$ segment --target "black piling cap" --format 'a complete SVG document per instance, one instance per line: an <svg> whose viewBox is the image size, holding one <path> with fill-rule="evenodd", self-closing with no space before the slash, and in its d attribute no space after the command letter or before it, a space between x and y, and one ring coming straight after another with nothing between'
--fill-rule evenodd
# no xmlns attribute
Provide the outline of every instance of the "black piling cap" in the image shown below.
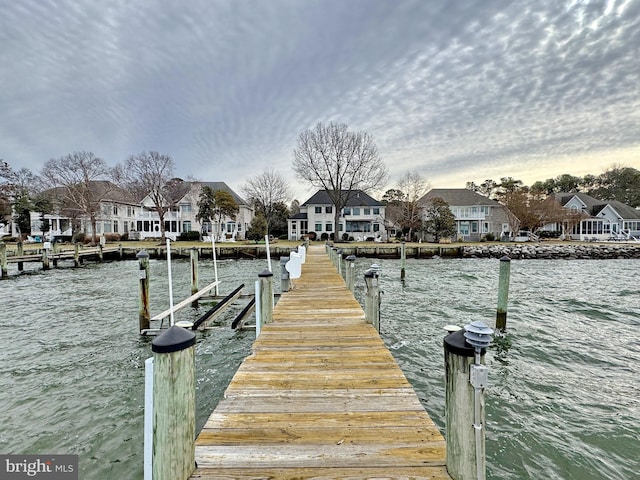
<svg viewBox="0 0 640 480"><path fill-rule="evenodd" d="M260 273L259 274L258 276L261 278L268 277L272 277L273 275L273 273L267 269L266 269Z"/></svg>
<svg viewBox="0 0 640 480"><path fill-rule="evenodd" d="M191 331L181 327L174 325L161 335L156 338L152 341L152 351L156 353L170 353L180 351L195 345L196 341L196 335Z"/></svg>
<svg viewBox="0 0 640 480"><path fill-rule="evenodd" d="M356 256L354 255L350 255L345 258L346 261L354 261L356 260Z"/></svg>
<svg viewBox="0 0 640 480"><path fill-rule="evenodd" d="M510 262L511 260L511 258L509 256L505 255L499 259L501 260L499 261L504 262Z"/></svg>
<svg viewBox="0 0 640 480"><path fill-rule="evenodd" d="M149 258L149 256L148 252L144 249L143 249L139 251L136 256L138 259L143 258Z"/></svg>
<svg viewBox="0 0 640 480"><path fill-rule="evenodd" d="M464 336L465 330L462 329L445 336L443 341L445 352L449 352L461 356L470 357L474 357L475 351L474 347L467 343ZM486 349L482 349L481 354L485 353Z"/></svg>

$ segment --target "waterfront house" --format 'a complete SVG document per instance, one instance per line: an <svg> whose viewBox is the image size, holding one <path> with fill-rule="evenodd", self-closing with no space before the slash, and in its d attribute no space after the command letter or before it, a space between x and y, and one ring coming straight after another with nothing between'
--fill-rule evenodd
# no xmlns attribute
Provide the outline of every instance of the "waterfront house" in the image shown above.
<svg viewBox="0 0 640 480"><path fill-rule="evenodd" d="M542 231L558 233L561 238L566 238L568 234L571 239L584 241L621 240L631 240L640 239L640 210L634 208L615 200L600 200L584 193L572 192L561 192L550 195L549 201L554 201L567 210L567 219L562 221L548 224L542 227Z"/></svg>
<svg viewBox="0 0 640 480"><path fill-rule="evenodd" d="M254 216L254 209L224 182L183 182L177 190L176 198L164 217L165 236L174 240L183 232L197 231L206 236L213 234L218 241L236 240L245 239L247 230ZM238 206L238 212L234 218L225 215L220 219L216 218L209 222L202 222L197 218L200 193L204 186L208 186L214 191L221 190L230 194ZM161 238L160 222L158 213L149 194L141 202L142 207L136 218L136 236L141 239L150 238Z"/></svg>
<svg viewBox="0 0 640 480"><path fill-rule="evenodd" d="M130 194L110 181L89 181L87 190L82 192L81 199L75 198L64 188L60 186L43 192L52 204L52 211L48 213L30 211L31 236L44 238L61 237L65 239L70 239L72 233L83 233L87 236L93 236L93 226L88 212L89 208L80 208L77 203L81 201L91 206L95 217L95 229L98 236L105 234L125 234L134 228L134 219L140 207ZM43 230L43 223L48 224L48 229Z"/></svg>
<svg viewBox="0 0 640 480"><path fill-rule="evenodd" d="M434 198L438 197L444 200L448 205L455 218L456 234L453 240L478 241L489 233L497 239L509 235L509 213L505 206L496 201L465 188L456 189L432 189L417 202L422 207L423 215L423 220L429 220L424 213Z"/></svg>
<svg viewBox="0 0 640 480"><path fill-rule="evenodd" d="M368 239L382 241L387 240L387 233L385 229L385 205L362 191L353 191L346 205L340 212L338 238L342 239L343 234L355 240L363 241ZM288 219L288 240L298 240L313 233L317 239L328 238L333 238L334 231L335 204L331 201L326 190L319 190L300 206L300 212Z"/></svg>

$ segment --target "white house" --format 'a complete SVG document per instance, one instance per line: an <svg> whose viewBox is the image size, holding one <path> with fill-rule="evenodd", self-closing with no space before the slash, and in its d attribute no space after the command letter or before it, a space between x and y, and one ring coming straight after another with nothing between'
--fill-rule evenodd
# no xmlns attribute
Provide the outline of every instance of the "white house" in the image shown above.
<svg viewBox="0 0 640 480"><path fill-rule="evenodd" d="M346 205L340 212L338 239L345 233L355 240L373 239L383 241L388 238L384 227L385 211L385 205L377 201L367 194L359 190L353 192ZM316 239L333 238L334 230L335 207L326 190L320 190L300 206L300 212L288 219L288 240L298 240L310 234L314 234Z"/></svg>
<svg viewBox="0 0 640 480"><path fill-rule="evenodd" d="M179 199L164 216L165 237L175 240L182 232L197 231L208 237L213 232L217 240L223 241L228 240L245 239L247 230L254 216L253 208L224 182L184 182L179 193ZM220 190L228 192L237 204L239 211L235 218L223 217L219 222L216 218L214 222L201 222L196 218L198 213L198 202L201 190L204 186L208 186L214 191ZM135 218L136 236L141 239L150 238L160 238L161 233L159 216L150 197L146 196L141 203L142 207Z"/></svg>
<svg viewBox="0 0 640 480"><path fill-rule="evenodd" d="M140 207L127 192L109 181L90 181L89 186L92 198L98 202L96 217L96 234L125 234L134 228L134 219ZM71 204L63 188L59 187L49 191L49 198L53 199L54 212L45 214L34 212L30 212L31 232L32 237L57 236L71 237L72 233L72 224L76 224L76 232L83 232L88 236L93 234L93 228L89 217L75 206ZM43 232L43 220L48 222L50 228L45 232ZM78 215L73 214L78 211Z"/></svg>
<svg viewBox="0 0 640 480"><path fill-rule="evenodd" d="M425 209L430 205L432 200L437 197L442 198L448 205L455 218L456 232L457 238L467 241L478 241L488 234L492 234L496 239L500 239L502 235L509 232L509 220L507 208L498 202L471 190L463 188L456 189L432 189L419 200L418 204Z"/></svg>
<svg viewBox="0 0 640 480"><path fill-rule="evenodd" d="M618 201L606 200L600 200L583 193L572 193L560 192L552 196L563 208L568 209L576 220L564 225L564 231L571 235L572 239L585 241L596 240L634 240L640 238L640 210L631 207ZM559 223L544 225L543 231L563 232L563 225Z"/></svg>

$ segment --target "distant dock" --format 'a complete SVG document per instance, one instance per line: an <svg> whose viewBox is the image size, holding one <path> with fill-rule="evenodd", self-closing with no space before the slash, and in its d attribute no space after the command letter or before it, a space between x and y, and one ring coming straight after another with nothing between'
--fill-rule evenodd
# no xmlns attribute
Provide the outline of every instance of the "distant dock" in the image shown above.
<svg viewBox="0 0 640 480"><path fill-rule="evenodd" d="M445 464L445 441L421 404L416 394L372 325L365 322L364 312L325 253L324 245L312 245L308 251L301 278L296 279L292 290L282 295L273 312L273 322L265 325L253 346L253 352L242 364L227 389L225 395L207 421L196 441L195 456L197 467L190 479L264 478L294 479L311 478L426 478L434 480L450 480Z"/></svg>

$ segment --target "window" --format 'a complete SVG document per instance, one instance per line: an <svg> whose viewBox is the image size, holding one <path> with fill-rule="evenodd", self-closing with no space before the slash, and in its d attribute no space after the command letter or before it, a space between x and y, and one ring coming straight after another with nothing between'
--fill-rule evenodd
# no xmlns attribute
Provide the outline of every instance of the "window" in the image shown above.
<svg viewBox="0 0 640 480"><path fill-rule="evenodd" d="M325 209L325 213L329 214L332 213L332 206L326 206Z"/></svg>
<svg viewBox="0 0 640 480"><path fill-rule="evenodd" d="M192 206L190 203L180 204L180 211L183 213L191 213L192 211Z"/></svg>
<svg viewBox="0 0 640 480"><path fill-rule="evenodd" d="M339 230L341 233L344 229L344 225L341 223L339 223Z"/></svg>
<svg viewBox="0 0 640 480"><path fill-rule="evenodd" d="M332 232L333 225L331 223L327 223L325 226L325 231L330 232Z"/></svg>
<svg viewBox="0 0 640 480"><path fill-rule="evenodd" d="M365 223L364 226L364 231L367 232L371 232L371 224L369 223Z"/></svg>
<svg viewBox="0 0 640 480"><path fill-rule="evenodd" d="M354 207L353 209L353 213L354 217L356 215L360 215L360 208L358 207Z"/></svg>
<svg viewBox="0 0 640 480"><path fill-rule="evenodd" d="M351 215L351 208L347 208L346 206L343 210L343 215L345 216L347 215Z"/></svg>
<svg viewBox="0 0 640 480"><path fill-rule="evenodd" d="M380 209L378 207L374 207L373 210L373 214L375 215L379 215L380 213Z"/></svg>
<svg viewBox="0 0 640 480"><path fill-rule="evenodd" d="M364 208L364 215L370 215L370 210L371 212L370 208Z"/></svg>
<svg viewBox="0 0 640 480"><path fill-rule="evenodd" d="M481 213L485 213L483 214L488 215L490 212L490 207L488 206L481 206L480 209Z"/></svg>
<svg viewBox="0 0 640 480"><path fill-rule="evenodd" d="M322 230L322 224L320 223L316 223L315 226L315 231L317 232L321 232Z"/></svg>
<svg viewBox="0 0 640 480"><path fill-rule="evenodd" d="M182 231L185 232L190 232L192 228L191 223L190 221L183 221L182 224Z"/></svg>
<svg viewBox="0 0 640 480"><path fill-rule="evenodd" d="M118 207L114 205L113 208L113 214L116 215L118 214Z"/></svg>
<svg viewBox="0 0 640 480"><path fill-rule="evenodd" d="M118 221L114 221L113 224L113 231L114 233L118 233Z"/></svg>
<svg viewBox="0 0 640 480"><path fill-rule="evenodd" d="M297 221L292 221L291 225L291 229L294 233L297 229Z"/></svg>
<svg viewBox="0 0 640 480"><path fill-rule="evenodd" d="M318 206L316 206L315 209L315 213L317 214L321 214L322 212L322 207Z"/></svg>
<svg viewBox="0 0 640 480"><path fill-rule="evenodd" d="M373 231L375 232L379 232L380 230L380 224L376 223L374 223L373 226Z"/></svg>

